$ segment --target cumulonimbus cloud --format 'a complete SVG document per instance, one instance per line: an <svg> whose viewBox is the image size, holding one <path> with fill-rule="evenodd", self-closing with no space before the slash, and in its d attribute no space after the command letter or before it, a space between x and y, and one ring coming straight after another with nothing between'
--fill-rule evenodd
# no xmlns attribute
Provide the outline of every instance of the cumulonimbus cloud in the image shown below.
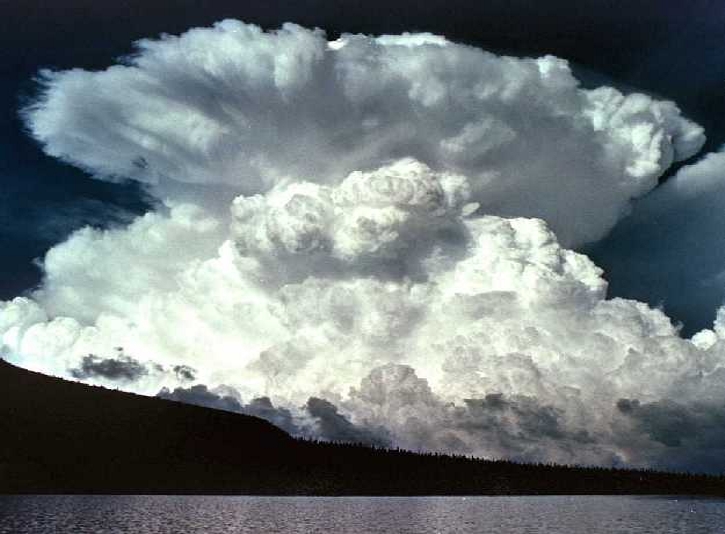
<svg viewBox="0 0 725 534"><path fill-rule="evenodd" d="M235 21L225 21L212 28L192 30L181 36L138 41L136 54L100 73L80 70L41 73L44 90L39 100L25 111L30 130L48 152L106 178L128 177L155 185L164 193L180 195L178 183L226 185L232 194L264 193L281 182L306 180L321 184L337 184L352 171L374 171L383 162L412 157L436 170L466 175L481 213L545 218L566 246L600 238L626 210L629 200L650 190L671 162L694 155L704 141L703 129L681 117L676 105L640 94L624 95L610 87L582 91L565 61L551 56L534 59L502 57L426 34L378 37L346 35L331 44L321 31L311 31L289 23L273 33ZM221 186L205 200L220 202Z"/></svg>
<svg viewBox="0 0 725 534"><path fill-rule="evenodd" d="M47 252L44 284L33 294L0 304L0 340L9 359L46 372L68 374L88 353L107 358L117 346L166 368L189 365L201 384L233 386L245 399L268 398L267 414L283 409L317 418L308 428L333 440L343 436L413 448L535 460L705 468L687 459L716 456L725 446L721 440L665 440L646 423L672 398L700 424L705 407L725 403L724 327L684 340L663 312L633 300L607 299L603 273L586 257L566 248L599 238L627 211L630 200L649 191L672 161L692 156L704 141L702 128L681 117L676 105L639 94L624 95L611 88L582 90L563 59L501 57L426 34L374 37L348 35L329 43L323 33L289 25L271 33L232 20L208 28L139 43L137 54L102 72L45 72L42 96L24 113L31 131L46 151L106 179L130 178L146 183L163 205L119 230L83 229ZM146 394L181 384L183 376L140 375L131 387ZM637 399L638 409L623 410L621 399Z"/></svg>

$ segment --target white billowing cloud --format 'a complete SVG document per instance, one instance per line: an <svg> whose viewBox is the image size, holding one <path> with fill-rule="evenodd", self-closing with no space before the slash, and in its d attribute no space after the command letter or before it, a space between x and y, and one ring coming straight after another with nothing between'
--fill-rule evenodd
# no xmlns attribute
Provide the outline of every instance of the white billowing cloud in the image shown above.
<svg viewBox="0 0 725 534"><path fill-rule="evenodd" d="M71 286L78 302L94 303L101 309L91 320L58 297L66 315L49 315L39 304L48 292L2 304L2 344L12 360L40 370L69 375L92 365L115 369L128 360L117 359L119 346L129 358L168 370L181 363L196 369L199 383L237 387L246 402L263 395L292 412L305 406L310 396L329 400L365 435L381 432L380 440L406 447L538 460L615 464L690 466L692 443L687 435L670 439L665 416L693 412L693 426L717 418L709 407L722 405L725 382L723 327L701 333L692 341L682 339L666 315L641 303L619 299L607 300L601 272L585 256L562 248L542 220L467 216L460 211L456 220L465 239L453 256L446 256L447 233L437 237L423 226L406 237L412 242L434 241L417 267L427 276L416 279L389 271L383 258L364 254L329 269L340 219L332 219L323 263L309 259L320 251L291 246L275 257L281 271L271 273L270 247L249 247L238 239L238 225L212 255L169 246L167 262L160 264L154 246L142 246L148 215L125 229L98 232L93 248L76 238L56 247L72 258L87 253L88 268L104 257L110 287L128 277L127 286L137 298L104 299L97 285L77 276L73 270L48 273L56 287ZM154 216L170 236L191 232L191 242L200 238L187 224L192 213L203 236L205 215L184 205ZM120 384L149 394L179 382L168 372L157 372L152 371ZM136 284L166 273L168 281L136 291ZM281 206L276 189L260 200L259 207ZM712 455L722 443L697 442L698 451ZM118 383L97 372L86 379L98 383ZM380 271L359 271L355 262L380 265ZM420 189L433 177L419 173ZM627 412L620 401L641 403ZM392 165L418 167L408 160ZM663 403L678 402L677 411Z"/></svg>
<svg viewBox="0 0 725 534"><path fill-rule="evenodd" d="M444 173L435 173L426 165L411 159L404 159L371 172L353 172L336 187L299 182L273 189L265 195L239 196L232 204L232 234L241 255L254 256L265 262L275 274L303 278L314 272L326 271L344 277L352 272L380 275L384 269L401 276L421 275L422 266L414 264L427 256L433 247L460 247L465 229L460 220L462 213L476 210L477 204L466 203L471 193L466 177ZM281 273L285 269L295 272Z"/></svg>
<svg viewBox="0 0 725 534"><path fill-rule="evenodd" d="M27 367L106 384L121 376L125 387L151 394L166 386L168 395L202 394L210 403L223 383L239 392L238 406L262 397L268 413L308 414L322 435L358 436L412 448L566 462L704 467L687 459L717 457L725 446L718 433L705 441L674 433L667 417L684 417L695 430L718 418L725 399L725 326L683 340L665 313L634 301L607 298L602 272L586 257L564 247L601 237L627 208L629 200L648 191L671 161L692 155L703 142L702 129L680 117L674 104L608 89L582 91L563 60L503 58L425 34L374 38L349 35L329 44L322 33L288 25L274 33L229 20L213 27L139 44L139 54L125 64L97 73L76 70L46 75L45 95L26 113L32 131L49 152L106 178L127 177L147 182L165 206L118 230L81 230L49 251L44 261L45 281L35 293L0 304L0 342L7 357ZM189 369L202 387L183 384L177 368Z"/></svg>
<svg viewBox="0 0 725 534"><path fill-rule="evenodd" d="M51 315L71 314L78 319L89 321L105 312L123 314L136 305L139 296L151 288L160 291L172 289L177 285L175 280L188 265L196 260L206 259L215 254L226 232L218 219L202 212L198 207L186 204L171 207L168 215L152 212L138 218L125 229L106 232L88 227L76 232L65 242L51 249L44 258L45 278L42 288L35 293L34 298Z"/></svg>
<svg viewBox="0 0 725 534"><path fill-rule="evenodd" d="M333 186L353 171L371 172L387 162L410 156L438 171L467 176L473 202L480 203L480 213L544 218L566 246L597 240L627 211L630 200L652 189L669 163L695 154L704 141L702 128L681 117L676 105L640 94L624 95L612 88L581 90L565 61L551 56L534 59L502 57L427 34L377 37L346 35L330 44L323 33L288 24L273 33L229 19L210 28L192 30L181 36L139 41L137 55L100 73L78 70L43 73L45 93L25 112L31 132L51 154L107 178L129 177L156 185L161 194L179 193L178 183L226 184L232 196L260 194L294 180ZM215 204L231 201L216 188Z"/></svg>

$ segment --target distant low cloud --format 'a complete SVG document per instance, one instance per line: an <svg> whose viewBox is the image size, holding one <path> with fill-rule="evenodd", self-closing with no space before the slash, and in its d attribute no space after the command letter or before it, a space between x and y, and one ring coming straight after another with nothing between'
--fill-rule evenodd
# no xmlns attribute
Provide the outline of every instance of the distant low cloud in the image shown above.
<svg viewBox="0 0 725 534"><path fill-rule="evenodd" d="M350 400L343 404L358 420L374 427L378 425L388 431L392 442L414 450L451 450L463 454L477 453L481 443L485 443L489 456L498 458L511 457L534 461L547 457L553 461L570 462L574 456L583 463L587 457L601 462L606 452L596 427L580 423L575 425L565 408L551 404L543 404L541 400L531 396L490 393L481 398L467 398L458 403L449 402L434 392L425 379L418 377L414 369L406 365L388 364L372 371L350 395ZM606 461L613 462L616 458L610 457Z"/></svg>
<svg viewBox="0 0 725 534"><path fill-rule="evenodd" d="M260 397L252 399L248 404L244 404L238 391L230 386L221 386L210 390L205 384L198 384L188 387L177 387L172 390L163 387L156 395L158 397L179 402L259 417L292 434L298 436L304 434L303 430L294 419L290 411L284 408L274 406L268 397Z"/></svg>
<svg viewBox="0 0 725 534"><path fill-rule="evenodd" d="M180 381L194 381L196 378L196 370L190 366L184 365L175 365L172 369L173 372Z"/></svg>
<svg viewBox="0 0 725 534"><path fill-rule="evenodd" d="M647 403L640 403L636 400L631 402L631 410L623 412L634 420L639 428L658 442L669 447L680 447L689 441L695 441L701 438L705 434L715 432L719 435L719 440L711 442L713 446L725 450L725 405L710 405L702 403L687 405L670 400ZM622 404L617 404L620 409Z"/></svg>
<svg viewBox="0 0 725 534"><path fill-rule="evenodd" d="M155 381L169 377L173 377L180 382L194 381L196 374L196 369L186 365L174 365L167 368L162 365L152 361L141 361L124 353L123 347L115 347L113 356L104 357L93 354L89 354L81 358L77 366L68 369L69 375L79 380L136 383L145 380Z"/></svg>
<svg viewBox="0 0 725 534"><path fill-rule="evenodd" d="M70 374L74 377L80 379L101 378L113 381L132 381L137 380L149 372L147 368L140 362L129 356L121 354L114 358L102 358L93 354L89 354L81 359L79 366L70 370Z"/></svg>
<svg viewBox="0 0 725 534"><path fill-rule="evenodd" d="M314 419L313 436L324 440L344 442L361 443L371 445L389 446L391 442L385 427L381 426L375 429L362 428L355 425L338 410L337 406L327 400L314 397L310 397L305 406L306 411Z"/></svg>
<svg viewBox="0 0 725 534"><path fill-rule="evenodd" d="M626 440L635 448L642 442L642 437L653 441L659 445L655 451L645 449L642 453L650 455L650 462L660 467L699 470L707 470L710 465L720 465L720 459L725 452L725 405L722 401L714 402L684 402L668 399L652 402L641 402L636 399L620 399L617 403L618 410L624 415L628 422Z"/></svg>
<svg viewBox="0 0 725 534"><path fill-rule="evenodd" d="M258 397L253 399L242 408L242 413L262 418L293 435L299 435L304 432L301 430L299 422L297 422L289 409L274 406L269 397Z"/></svg>
<svg viewBox="0 0 725 534"><path fill-rule="evenodd" d="M385 430L380 427L378 435L368 429L356 427L350 420L338 412L338 408L327 400L311 397L307 402L295 415L288 409L274 406L268 397L253 398L248 404L243 403L238 390L225 385L211 390L206 385L198 384L186 388L178 387L173 389L163 388L157 393L157 397L184 403L259 417L269 422L295 436L325 440L382 445L388 445L389 441L384 439Z"/></svg>
<svg viewBox="0 0 725 534"><path fill-rule="evenodd" d="M197 384L187 388L177 387L173 391L166 388L161 389L157 394L158 397L194 405L212 408L227 411L242 413L243 409L240 398L235 390L232 393L228 391L217 393L209 390L207 386L202 384Z"/></svg>

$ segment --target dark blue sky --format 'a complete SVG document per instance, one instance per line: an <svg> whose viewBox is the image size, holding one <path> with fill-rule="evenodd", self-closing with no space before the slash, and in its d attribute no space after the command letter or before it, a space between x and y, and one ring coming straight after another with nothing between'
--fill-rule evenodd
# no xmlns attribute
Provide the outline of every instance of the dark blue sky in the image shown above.
<svg viewBox="0 0 725 534"><path fill-rule="evenodd" d="M142 191L136 184L114 184L93 180L79 171L46 156L24 133L17 109L34 93L33 77L39 68L104 68L116 57L132 51L131 41L165 32L178 33L192 26L206 26L227 16L273 28L286 21L325 28L331 36L339 32L390 33L423 29L491 50L524 55L556 54L579 64L586 83L612 83L675 100L687 115L707 128L708 143L702 153L716 149L725 142L725 127L720 124L725 108L725 5L719 0L697 0L688 3L657 0L621 2L601 0L536 2L511 0L482 2L445 0L383 2L333 1L210 1L186 0L171 2L132 0L111 3L83 0L48 2L30 0L0 7L0 105L3 115L0 125L0 251L0 299L6 299L32 288L40 281L40 271L32 262L78 226L120 224L148 207ZM719 243L721 207L715 199L655 207L646 199L606 239L585 249L606 272L612 296L625 296L664 306L669 314L685 324L686 334L708 325L725 295L725 284L704 283L725 269L725 243Z"/></svg>

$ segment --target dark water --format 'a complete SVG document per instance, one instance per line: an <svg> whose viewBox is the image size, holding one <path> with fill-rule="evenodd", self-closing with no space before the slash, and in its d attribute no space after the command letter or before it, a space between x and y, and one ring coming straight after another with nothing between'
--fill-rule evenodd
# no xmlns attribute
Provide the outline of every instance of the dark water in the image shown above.
<svg viewBox="0 0 725 534"><path fill-rule="evenodd" d="M614 533L725 533L725 500L660 497L459 497L383 498L353 497L347 498L154 496L0 496L0 534L77 534L94 533L164 534L271 533L279 532L302 533L492 533L496 534L517 533L581 533L585 534Z"/></svg>

